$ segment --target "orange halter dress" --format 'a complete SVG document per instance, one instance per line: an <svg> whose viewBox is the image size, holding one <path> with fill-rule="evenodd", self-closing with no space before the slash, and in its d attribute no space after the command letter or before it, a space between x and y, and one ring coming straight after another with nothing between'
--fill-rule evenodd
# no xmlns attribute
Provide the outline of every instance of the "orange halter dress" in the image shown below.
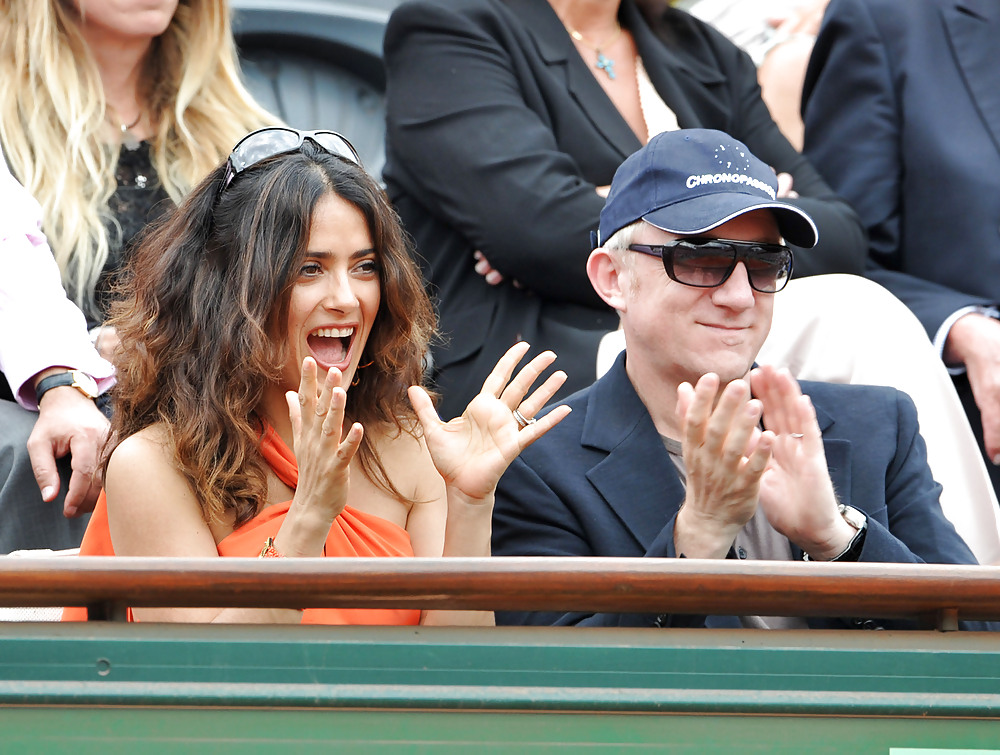
<svg viewBox="0 0 1000 755"><path fill-rule="evenodd" d="M410 557L414 556L408 532L397 525L372 514L345 507L332 524L324 549L325 557ZM267 537L275 537L292 503L288 501L265 507L258 515L235 530L216 545L219 555L225 557L257 557ZM303 610L302 624L379 625L414 625L419 623L420 611L413 609L367 609L318 608ZM261 443L261 450L265 460L280 480L293 489L297 486L298 472L295 459L290 449L270 426L266 426ZM99 556L114 555L109 528L105 495L102 490L81 544L80 556ZM86 621L87 613L85 607L66 607L63 612L63 621ZM128 618L134 620L129 609Z"/></svg>

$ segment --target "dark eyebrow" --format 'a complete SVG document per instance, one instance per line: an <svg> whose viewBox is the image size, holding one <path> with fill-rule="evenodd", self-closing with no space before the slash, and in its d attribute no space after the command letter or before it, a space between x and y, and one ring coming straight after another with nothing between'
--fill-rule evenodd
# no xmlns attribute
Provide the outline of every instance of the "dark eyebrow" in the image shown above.
<svg viewBox="0 0 1000 755"><path fill-rule="evenodd" d="M374 255L376 255L376 250L373 248L368 248L355 251L350 256L351 261ZM305 255L308 258L312 258L327 259L333 256L330 252L324 251L318 251L306 250Z"/></svg>

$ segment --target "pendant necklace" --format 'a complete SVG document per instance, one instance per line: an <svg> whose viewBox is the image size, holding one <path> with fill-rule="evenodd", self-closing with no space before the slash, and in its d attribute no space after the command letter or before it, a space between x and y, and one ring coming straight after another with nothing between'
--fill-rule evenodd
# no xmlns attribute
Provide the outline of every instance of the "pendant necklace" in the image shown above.
<svg viewBox="0 0 1000 755"><path fill-rule="evenodd" d="M616 24L616 30L608 39L599 44L594 44L585 39L580 32L572 28L568 28L569 33L574 40L583 44L593 50L597 56L594 66L604 71L610 79L614 80L616 77L614 70L615 61L605 55L602 50L616 42L622 33L622 28L620 24Z"/></svg>
<svg viewBox="0 0 1000 755"><path fill-rule="evenodd" d="M122 142L126 149L130 151L134 151L140 147L140 140L132 133L131 129L137 126L142 117L141 110L139 114L131 124L120 124L122 136Z"/></svg>
<svg viewBox="0 0 1000 755"><path fill-rule="evenodd" d="M142 112L141 110L133 122L129 124L121 123L116 126L120 129L122 143L125 148L130 151L134 151L140 147L140 140L132 133L131 129L138 125L142 117Z"/></svg>

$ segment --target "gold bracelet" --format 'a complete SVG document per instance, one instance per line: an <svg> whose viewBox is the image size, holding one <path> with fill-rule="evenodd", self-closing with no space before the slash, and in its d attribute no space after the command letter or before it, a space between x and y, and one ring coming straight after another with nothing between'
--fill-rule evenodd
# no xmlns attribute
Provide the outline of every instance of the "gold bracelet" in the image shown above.
<svg viewBox="0 0 1000 755"><path fill-rule="evenodd" d="M265 541L264 545L259 554L259 558L283 558L284 554L280 553L274 546L274 537L268 537Z"/></svg>

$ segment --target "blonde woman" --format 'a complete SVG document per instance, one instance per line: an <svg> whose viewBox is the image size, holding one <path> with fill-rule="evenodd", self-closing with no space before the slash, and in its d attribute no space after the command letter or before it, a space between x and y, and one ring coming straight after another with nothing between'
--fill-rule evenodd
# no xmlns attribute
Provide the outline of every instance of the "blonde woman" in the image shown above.
<svg viewBox="0 0 1000 755"><path fill-rule="evenodd" d="M152 215L178 200L225 157L232 144L245 132L277 121L257 105L241 83L226 0L161 0L157 3L102 0L9 0L8 17L0 30L0 143L13 174L42 205L44 230L58 262L67 292L95 324L104 319L107 276L120 265L122 253Z"/></svg>
<svg viewBox="0 0 1000 755"><path fill-rule="evenodd" d="M109 356L118 338L104 324L112 281L142 229L176 203L226 156L232 144L246 132L278 121L254 102L241 82L226 0L1 0L0 5L0 148L11 173L41 206L41 226L58 266L67 296L83 311L99 352ZM70 368L86 366L66 362L43 331L39 337L18 338L25 346L18 358L33 365L13 383L13 369L5 354L1 367L20 406L0 400L0 470L14 470L5 482L0 478L0 519L3 523L0 552L26 547L73 547L82 535L82 524L63 533L60 510L71 516L92 509L98 486L80 483L64 501L54 459L72 452L73 471L88 478L96 467L96 446L108 426L87 395L95 388L68 377ZM13 273L7 261L7 275L0 276L0 300L10 309L6 288L31 286L32 274ZM26 335L36 322L31 312L0 312ZM72 325L55 323L48 331L70 331ZM38 421L24 412L41 407Z"/></svg>

